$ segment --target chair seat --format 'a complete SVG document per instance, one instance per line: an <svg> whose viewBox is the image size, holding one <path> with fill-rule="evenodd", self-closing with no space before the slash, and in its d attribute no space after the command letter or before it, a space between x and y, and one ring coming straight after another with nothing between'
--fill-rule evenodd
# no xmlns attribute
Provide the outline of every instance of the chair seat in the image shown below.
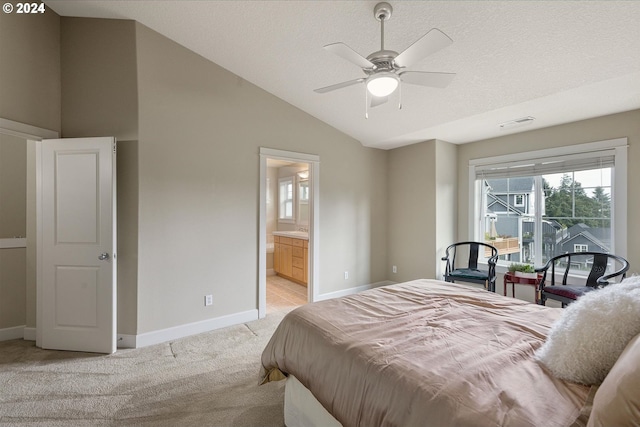
<svg viewBox="0 0 640 427"><path fill-rule="evenodd" d="M486 271L476 269L464 268L459 268L461 269L456 269L450 272L449 276L454 278L463 279L488 280L488 272Z"/></svg>
<svg viewBox="0 0 640 427"><path fill-rule="evenodd" d="M579 287L567 286L544 286L544 292L548 294L552 294L571 299L576 299L581 296L588 292L589 292L594 290L598 288L583 286Z"/></svg>

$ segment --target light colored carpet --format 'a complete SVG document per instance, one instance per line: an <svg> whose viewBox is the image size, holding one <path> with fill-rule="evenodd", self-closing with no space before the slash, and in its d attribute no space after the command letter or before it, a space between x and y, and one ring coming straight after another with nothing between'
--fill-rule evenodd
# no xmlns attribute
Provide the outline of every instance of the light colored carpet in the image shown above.
<svg viewBox="0 0 640 427"><path fill-rule="evenodd" d="M112 355L99 355L84 353L40 350L32 342L20 340L0 342L0 426L248 426L283 426L283 408L284 382L279 382L258 386L261 353L286 311L271 312L263 319L144 348L119 350Z"/></svg>

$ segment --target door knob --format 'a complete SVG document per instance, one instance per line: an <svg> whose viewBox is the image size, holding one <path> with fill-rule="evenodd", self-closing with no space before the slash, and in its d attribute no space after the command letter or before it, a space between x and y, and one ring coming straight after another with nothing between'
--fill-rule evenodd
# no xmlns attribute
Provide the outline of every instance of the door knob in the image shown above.
<svg viewBox="0 0 640 427"><path fill-rule="evenodd" d="M109 253L105 252L105 253L100 254L98 257L99 260L108 260L110 258Z"/></svg>

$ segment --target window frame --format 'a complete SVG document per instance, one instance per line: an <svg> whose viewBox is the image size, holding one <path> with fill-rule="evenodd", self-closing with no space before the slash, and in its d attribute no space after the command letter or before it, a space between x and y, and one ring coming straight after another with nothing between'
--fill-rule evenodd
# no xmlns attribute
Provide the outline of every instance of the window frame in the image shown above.
<svg viewBox="0 0 640 427"><path fill-rule="evenodd" d="M589 250L588 245L584 244L574 244L574 251L572 252L588 252Z"/></svg>
<svg viewBox="0 0 640 427"><path fill-rule="evenodd" d="M525 194L519 193L518 194L514 194L514 207L525 207L525 201L526 199ZM518 198L522 198L521 199L520 203L518 203Z"/></svg>
<svg viewBox="0 0 640 427"><path fill-rule="evenodd" d="M296 181L295 176L289 176L285 177L278 178L278 223L295 223L296 217L296 202L295 204L296 196ZM288 198L284 200L281 199L282 189L283 184L290 184L292 189L292 195L291 199ZM283 216L283 204L289 203L291 204L292 216Z"/></svg>
<svg viewBox="0 0 640 427"><path fill-rule="evenodd" d="M477 195L482 194L482 185L481 180L476 179L476 168L483 166L505 163L525 162L531 159L540 159L547 158L551 160L555 157L566 155L583 155L587 157L598 157L600 152L607 150L613 150L614 163L611 186L612 253L626 258L627 251L627 161L628 141L626 137L607 140L569 145L554 148L474 159L469 160L468 186L469 190L468 211L468 235L470 240L483 241L485 236L481 236L481 222L483 218L481 208L482 198ZM542 192L535 192L535 206L542 206ZM506 271L506 266L499 266L498 271L502 273ZM542 230L535 229L536 235L541 235ZM536 184L541 186L541 182Z"/></svg>

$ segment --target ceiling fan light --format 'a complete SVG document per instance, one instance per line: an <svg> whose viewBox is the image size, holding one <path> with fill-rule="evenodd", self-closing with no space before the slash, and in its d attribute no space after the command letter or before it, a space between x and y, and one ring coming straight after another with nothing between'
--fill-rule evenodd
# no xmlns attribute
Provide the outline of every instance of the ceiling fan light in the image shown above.
<svg viewBox="0 0 640 427"><path fill-rule="evenodd" d="M373 96L380 97L385 97L391 94L395 91L399 84L399 79L395 73L387 72L382 73L378 73L371 76L367 79L367 89Z"/></svg>

